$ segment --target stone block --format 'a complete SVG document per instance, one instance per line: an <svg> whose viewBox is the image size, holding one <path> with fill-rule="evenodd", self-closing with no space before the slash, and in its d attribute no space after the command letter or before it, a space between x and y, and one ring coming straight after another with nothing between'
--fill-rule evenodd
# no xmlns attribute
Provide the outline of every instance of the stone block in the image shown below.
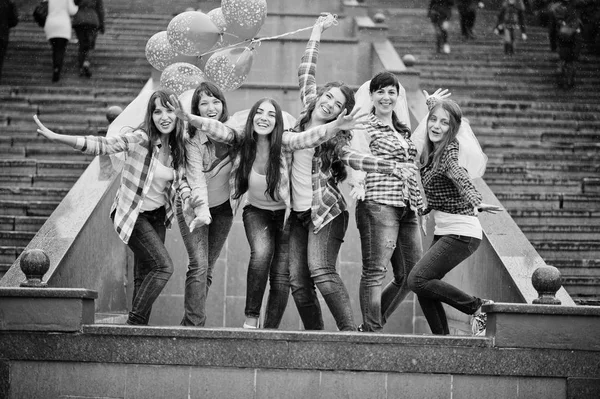
<svg viewBox="0 0 600 399"><path fill-rule="evenodd" d="M473 398L484 397L487 399L497 399L518 398L518 378L510 377L472 376L474 375L455 375L452 379L452 397L463 398Z"/></svg>
<svg viewBox="0 0 600 399"><path fill-rule="evenodd" d="M569 399L596 399L600 397L600 379L584 378L567 378L567 393L566 397Z"/></svg>
<svg viewBox="0 0 600 399"><path fill-rule="evenodd" d="M94 324L94 301L97 297L97 292L83 289L33 288L5 288L0 288L0 330L49 331L80 331L83 324Z"/></svg>
<svg viewBox="0 0 600 399"><path fill-rule="evenodd" d="M141 365L127 365L127 370L121 374L126 375L126 386L124 399L168 398L188 398L190 379L190 367L164 366L160 367Z"/></svg>
<svg viewBox="0 0 600 399"><path fill-rule="evenodd" d="M267 399L278 399L282 398L291 399L320 398L320 373L317 371L296 371L274 370L266 370L258 369L256 377L256 398Z"/></svg>
<svg viewBox="0 0 600 399"><path fill-rule="evenodd" d="M190 377L189 390L191 398L254 398L254 392L255 388L254 384L256 371L254 369L216 368L195 369L195 368L190 370Z"/></svg>
<svg viewBox="0 0 600 399"><path fill-rule="evenodd" d="M386 393L386 373L371 373L343 372L329 371L323 371L321 374L320 393L319 398L329 398L360 399L364 398L375 399L385 399L388 397Z"/></svg>
<svg viewBox="0 0 600 399"><path fill-rule="evenodd" d="M519 395L517 399L541 398L546 399L562 399L567 398L567 379L561 378L519 378L518 384L519 390L518 388Z"/></svg>
<svg viewBox="0 0 600 399"><path fill-rule="evenodd" d="M421 398L434 399L446 399L451 397L452 381L452 376L447 374L422 374L388 373L387 378L387 386L388 398L403 399Z"/></svg>

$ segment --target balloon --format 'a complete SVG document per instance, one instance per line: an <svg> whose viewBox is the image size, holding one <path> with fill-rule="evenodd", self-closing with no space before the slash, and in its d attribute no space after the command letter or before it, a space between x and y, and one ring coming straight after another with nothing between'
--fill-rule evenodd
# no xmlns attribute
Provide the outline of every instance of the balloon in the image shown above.
<svg viewBox="0 0 600 399"><path fill-rule="evenodd" d="M197 57L179 54L170 44L167 37L167 31L163 31L155 34L148 40L145 50L147 60L153 67L160 71L164 70L168 66L177 62L186 62L195 64L197 61Z"/></svg>
<svg viewBox="0 0 600 399"><path fill-rule="evenodd" d="M198 11L186 11L175 16L170 22L167 28L167 36L169 42L176 52L188 56L195 55L199 55L211 49L220 37L220 31L206 14Z"/></svg>
<svg viewBox="0 0 600 399"><path fill-rule="evenodd" d="M206 77L224 91L231 91L236 89L242 85L246 78L252 65L254 52L253 49L247 47L243 48L239 47L235 48L226 49L215 52L207 61L204 70Z"/></svg>
<svg viewBox="0 0 600 399"><path fill-rule="evenodd" d="M180 62L170 65L161 73L160 84L163 88L171 89L178 96L187 90L194 89L201 83L206 80L206 76L197 66L187 63Z"/></svg>
<svg viewBox="0 0 600 399"><path fill-rule="evenodd" d="M215 25L219 30L220 32L224 32L226 29L227 23L223 14L222 11L221 7L218 7L208 12L207 14L210 19Z"/></svg>
<svg viewBox="0 0 600 399"><path fill-rule="evenodd" d="M227 23L226 32L234 35L243 40L254 38L258 33L264 24L267 14L267 5L266 0L222 0L221 7L223 15Z"/></svg>

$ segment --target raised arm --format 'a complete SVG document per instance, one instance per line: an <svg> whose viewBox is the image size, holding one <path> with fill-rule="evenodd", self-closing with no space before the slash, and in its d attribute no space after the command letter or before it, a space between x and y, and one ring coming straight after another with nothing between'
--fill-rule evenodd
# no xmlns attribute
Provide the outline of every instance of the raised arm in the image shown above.
<svg viewBox="0 0 600 399"><path fill-rule="evenodd" d="M298 75L301 100L304 106L317 94L316 76L316 67L318 58L319 46L322 32L334 24L336 19L329 13L328 15L319 17L313 27L309 41L308 41L298 69Z"/></svg>
<svg viewBox="0 0 600 399"><path fill-rule="evenodd" d="M344 146L340 159L346 165L354 169L372 173L380 173L394 176L400 179L406 179L417 171L416 165L409 163L403 163L387 160L368 154L360 153L352 149L348 146Z"/></svg>

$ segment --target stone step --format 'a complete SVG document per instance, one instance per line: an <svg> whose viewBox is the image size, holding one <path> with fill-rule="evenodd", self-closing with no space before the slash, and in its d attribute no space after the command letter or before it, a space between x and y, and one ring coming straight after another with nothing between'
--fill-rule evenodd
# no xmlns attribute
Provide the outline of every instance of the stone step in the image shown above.
<svg viewBox="0 0 600 399"><path fill-rule="evenodd" d="M584 296L596 296L600 288L600 277L591 276L581 277L567 277L563 276L562 281L563 285L569 294L577 297Z"/></svg>
<svg viewBox="0 0 600 399"><path fill-rule="evenodd" d="M0 218L0 231L18 231L33 232L37 232L47 219L46 217L22 216L5 216L1 215Z"/></svg>
<svg viewBox="0 0 600 399"><path fill-rule="evenodd" d="M600 171L600 165L596 162L575 162L572 164L558 164L527 162L507 162L500 165L496 166L494 160L492 165L488 165L486 169L486 178L507 175L515 177L548 178L559 176L566 179L581 180L586 177L598 176Z"/></svg>
<svg viewBox="0 0 600 399"><path fill-rule="evenodd" d="M577 240L569 241L530 240L532 245L543 258L563 259L582 258L588 259L593 258L600 258L600 241L596 240L581 241Z"/></svg>
<svg viewBox="0 0 600 399"><path fill-rule="evenodd" d="M489 99L457 98L453 96L454 100L458 102L462 110L477 110L481 109L494 110L502 110L518 112L543 111L553 112L557 110L559 111L587 113L592 112L600 112L600 104L594 104L560 103L547 102L539 101L540 102L520 101L494 100Z"/></svg>
<svg viewBox="0 0 600 399"><path fill-rule="evenodd" d="M553 193L515 193L495 192L496 196L503 206L511 209L534 208L540 210L558 210L562 209L569 210L600 211L600 195L573 194Z"/></svg>
<svg viewBox="0 0 600 399"><path fill-rule="evenodd" d="M48 217L54 211L61 201L26 201L4 200L0 200L0 208L4 216L35 216Z"/></svg>
<svg viewBox="0 0 600 399"><path fill-rule="evenodd" d="M600 259L545 259L547 264L557 267L560 271L561 275L570 276L600 276Z"/></svg>
<svg viewBox="0 0 600 399"><path fill-rule="evenodd" d="M56 201L60 202L68 192L68 189L60 188L55 188L45 187L41 188L35 187L0 187L0 200L10 200L33 201Z"/></svg>
<svg viewBox="0 0 600 399"><path fill-rule="evenodd" d="M597 292L595 292L591 295L583 295L575 296L571 295L572 298L577 305L584 306L600 306L600 300L598 297Z"/></svg>
<svg viewBox="0 0 600 399"><path fill-rule="evenodd" d="M580 194L582 191L581 187L582 183L578 180L574 180L559 178L554 179L550 178L530 178L526 177L522 178L502 177L497 178L492 176L488 177L484 175L484 179L493 192L514 193L537 193L541 192L554 193L559 193Z"/></svg>
<svg viewBox="0 0 600 399"><path fill-rule="evenodd" d="M0 241L3 246L14 246L25 247L31 240L34 236L36 232L16 231L0 231Z"/></svg>
<svg viewBox="0 0 600 399"><path fill-rule="evenodd" d="M529 209L513 209L507 208L507 211L510 215L519 225L524 224L535 225L592 225L596 226L600 225L600 212L587 210L568 210L564 209L542 210L530 207Z"/></svg>
<svg viewBox="0 0 600 399"><path fill-rule="evenodd" d="M506 140L502 139L495 141L488 137L481 139L480 143L484 151L488 156L499 153L504 157L529 157L538 157L546 159L552 159L552 157L568 156L581 157L596 157L600 156L600 143L561 143L543 142L533 143L523 140L518 143L506 143Z"/></svg>
<svg viewBox="0 0 600 399"><path fill-rule="evenodd" d="M556 241L562 241L560 240L570 241L574 239L585 241L592 241L597 239L600 235L600 226L582 225L563 226L561 225L556 226L538 225L522 225L521 223L520 228L529 240L535 240L539 241L543 240Z"/></svg>
<svg viewBox="0 0 600 399"><path fill-rule="evenodd" d="M0 247L0 265L11 265L22 251L25 247L20 247L2 244Z"/></svg>

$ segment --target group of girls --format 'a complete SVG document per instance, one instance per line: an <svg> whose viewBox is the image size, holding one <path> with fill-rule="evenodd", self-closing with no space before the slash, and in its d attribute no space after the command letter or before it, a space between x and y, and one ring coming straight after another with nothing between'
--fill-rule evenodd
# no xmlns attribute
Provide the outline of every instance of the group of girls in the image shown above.
<svg viewBox="0 0 600 399"><path fill-rule="evenodd" d="M173 272L173 263L164 245L165 231L176 216L189 258L186 277L182 326L205 326L205 305L215 263L231 228L234 214L243 204L243 223L251 252L248 268L244 328L259 328L260 311L267 281L271 284L262 328L278 328L287 304L290 288L305 330L320 330L325 328L317 293L318 288L340 331L379 331L410 289L416 291L433 333L449 334L442 301L468 314L478 314L486 300L470 296L440 280L445 274L473 252L481 240L481 229L474 210L494 212L500 208L481 203L481 197L458 161L458 143L456 139L461 122L460 109L440 91L429 97L431 105L420 163L426 195L433 197L424 208L416 176L417 147L411 140L411 131L394 113L401 87L392 73L382 72L371 80L369 90L373 108L360 115L351 88L338 81L317 88L315 76L321 33L333 24L332 18L320 17L313 29L298 71L302 109L296 125L286 131L282 110L275 100L266 97L254 103L243 127L231 123L224 95L214 84L203 82L194 92L189 113L174 94L159 89L149 99L145 121L136 129L114 137L68 136L52 132L35 117L39 134L87 153L99 155L127 152L121 183L110 214L117 232L135 254L133 301L127 324L147 325L152 305ZM346 165L367 175L354 180L353 196L358 198L357 223L361 237L363 268L360 285L360 300L363 322L357 329L348 292L336 269L336 261L349 222L347 206L338 184L347 178ZM434 210L436 230L433 247L422 257L418 215ZM370 148L358 152L351 144L352 130L365 130ZM383 291L381 287L389 260L394 270L394 279Z"/></svg>

